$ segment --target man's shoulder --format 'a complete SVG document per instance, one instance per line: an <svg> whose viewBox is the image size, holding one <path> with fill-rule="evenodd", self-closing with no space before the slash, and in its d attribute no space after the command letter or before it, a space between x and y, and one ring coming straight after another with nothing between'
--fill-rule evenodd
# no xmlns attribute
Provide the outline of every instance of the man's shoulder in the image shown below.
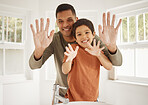
<svg viewBox="0 0 148 105"><path fill-rule="evenodd" d="M54 34L53 38L57 38L55 39L60 38L60 34L61 33L58 32L54 33Z"/></svg>

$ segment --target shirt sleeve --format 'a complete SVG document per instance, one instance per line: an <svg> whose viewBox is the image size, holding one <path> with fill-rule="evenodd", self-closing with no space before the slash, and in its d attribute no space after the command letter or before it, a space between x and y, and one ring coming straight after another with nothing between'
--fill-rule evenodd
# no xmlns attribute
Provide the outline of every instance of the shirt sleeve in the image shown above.
<svg viewBox="0 0 148 105"><path fill-rule="evenodd" d="M117 46L117 50L115 54L111 54L108 50L106 46L105 45L97 35L95 35L95 38L97 42L100 41L100 47L101 47L105 46L105 49L103 51L104 53L109 59L114 66L121 66L122 64L122 55L119 49L118 48Z"/></svg>

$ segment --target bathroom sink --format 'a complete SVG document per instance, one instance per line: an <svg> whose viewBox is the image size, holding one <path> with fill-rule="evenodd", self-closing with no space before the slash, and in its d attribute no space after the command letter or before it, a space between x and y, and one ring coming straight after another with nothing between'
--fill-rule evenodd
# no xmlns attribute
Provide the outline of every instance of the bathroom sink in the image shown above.
<svg viewBox="0 0 148 105"><path fill-rule="evenodd" d="M98 102L87 102L81 101L83 102L78 101L80 102L69 102L68 104L64 104L62 103L57 105L111 105L109 104Z"/></svg>

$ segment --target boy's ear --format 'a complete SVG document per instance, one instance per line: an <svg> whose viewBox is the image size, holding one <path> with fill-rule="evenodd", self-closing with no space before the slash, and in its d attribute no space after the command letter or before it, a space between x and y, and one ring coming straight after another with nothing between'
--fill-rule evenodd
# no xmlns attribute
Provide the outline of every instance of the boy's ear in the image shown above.
<svg viewBox="0 0 148 105"><path fill-rule="evenodd" d="M94 30L93 35L95 38L96 33Z"/></svg>

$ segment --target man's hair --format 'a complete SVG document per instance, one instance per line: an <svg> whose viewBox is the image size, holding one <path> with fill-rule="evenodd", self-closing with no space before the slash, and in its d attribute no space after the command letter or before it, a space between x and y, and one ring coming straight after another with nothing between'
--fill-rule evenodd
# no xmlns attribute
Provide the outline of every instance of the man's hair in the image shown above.
<svg viewBox="0 0 148 105"><path fill-rule="evenodd" d="M76 14L75 10L73 6L69 4L61 4L57 7L56 12L56 17L57 19L57 14L60 12L67 10L71 10L73 15L77 16L76 15Z"/></svg>
<svg viewBox="0 0 148 105"><path fill-rule="evenodd" d="M91 31L93 35L94 29L93 23L89 20L87 19L80 19L76 21L73 25L72 33L71 33L76 39L76 29L80 26L84 25L87 26Z"/></svg>

